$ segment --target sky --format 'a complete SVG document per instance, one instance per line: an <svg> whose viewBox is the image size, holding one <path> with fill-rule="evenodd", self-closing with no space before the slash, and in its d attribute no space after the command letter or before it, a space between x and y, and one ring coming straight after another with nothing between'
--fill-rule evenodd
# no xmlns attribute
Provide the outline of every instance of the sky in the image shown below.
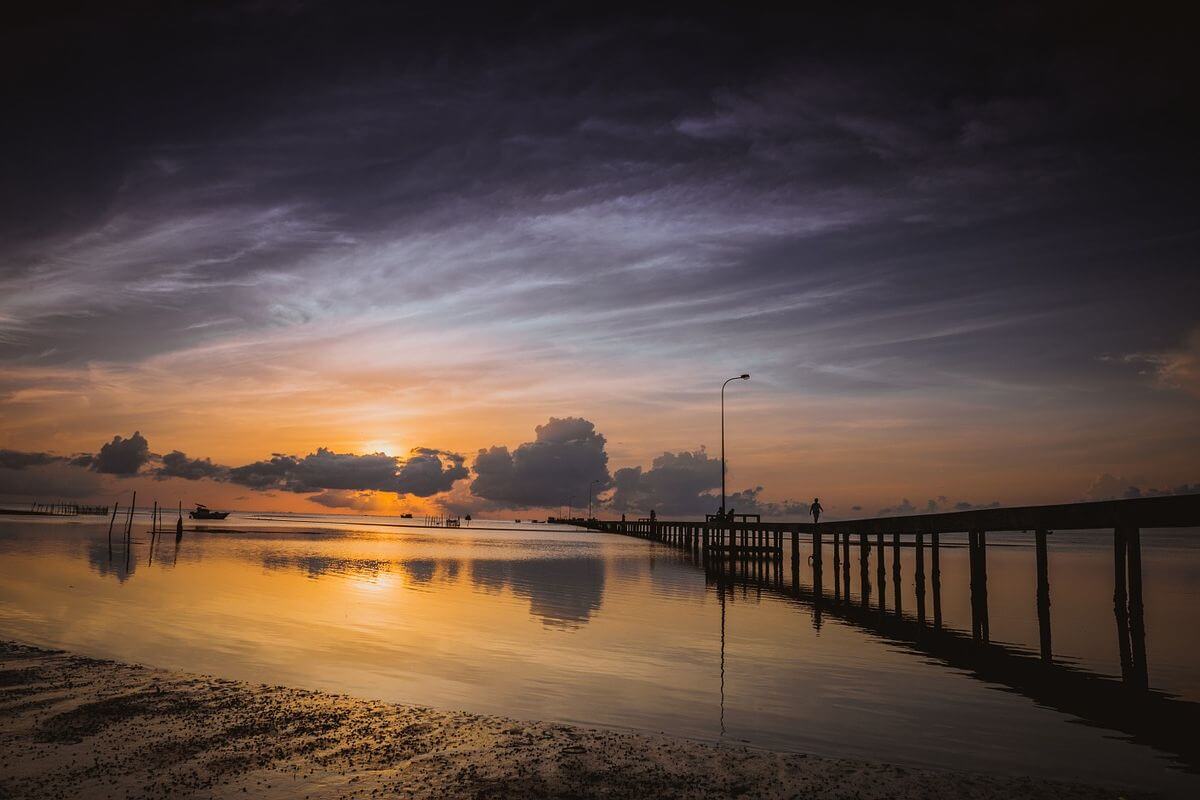
<svg viewBox="0 0 1200 800"><path fill-rule="evenodd" d="M1112 17L1087 5L972 7L747 14L730 6L648 4L628 14L611 5L397 8L395 3L256 2L164 8L154 3L26 9L5 26L0 216L0 500L148 498L251 509L500 514L583 505L594 490L604 513L711 513L720 489L720 384L731 375L752 374L726 389L729 505L788 519L818 495L830 516L1070 501L1197 489L1200 471L1200 280L1187 27L1151 11Z"/></svg>

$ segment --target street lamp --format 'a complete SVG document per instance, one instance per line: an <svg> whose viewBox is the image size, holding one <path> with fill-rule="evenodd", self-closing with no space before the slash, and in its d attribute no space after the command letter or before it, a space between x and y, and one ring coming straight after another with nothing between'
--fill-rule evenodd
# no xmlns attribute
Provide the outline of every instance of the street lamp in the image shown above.
<svg viewBox="0 0 1200 800"><path fill-rule="evenodd" d="M589 498L588 519L591 520L592 518L593 490L594 485L602 483L599 479L593 479L589 485Z"/></svg>
<svg viewBox="0 0 1200 800"><path fill-rule="evenodd" d="M724 399L725 388L728 383L737 380L749 380L750 375L747 373L727 379L722 385L721 390L721 505L720 509L723 516L727 514L726 503L726 472L725 449L725 432Z"/></svg>

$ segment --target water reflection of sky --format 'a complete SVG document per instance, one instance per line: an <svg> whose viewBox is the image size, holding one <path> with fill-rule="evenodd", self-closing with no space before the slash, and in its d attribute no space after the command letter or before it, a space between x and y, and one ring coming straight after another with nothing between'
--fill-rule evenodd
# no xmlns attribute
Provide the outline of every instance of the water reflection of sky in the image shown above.
<svg viewBox="0 0 1200 800"><path fill-rule="evenodd" d="M669 732L705 739L720 739L723 710L727 740L824 753L1112 782L1189 794L1198 785L1145 746L1129 744L1112 731L1072 723L1070 716L995 687L829 615L816 627L810 607L751 588L725 596L725 639L721 638L721 599L704 574L672 551L630 538L511 525L456 531L362 526L344 532L264 521L253 532L187 533L176 554L173 533L159 539L151 559L150 537L138 525L130 552L116 536L110 558L103 524L2 522L0 526L0 635L83 653L244 679L325 689L390 700L522 717ZM1191 698L1200 697L1195 658L1197 552L1187 539L1146 535L1145 561L1152 683ZM1051 548L1056 650L1065 661L1116 673L1108 550L1093 540L1061 538ZM993 639L1037 646L1030 549L998 543L988 560ZM947 547L943 555L943 606L947 624L970 630L964 552ZM720 694L722 648L726 667L724 709ZM911 553L904 553L904 575L912 576Z"/></svg>

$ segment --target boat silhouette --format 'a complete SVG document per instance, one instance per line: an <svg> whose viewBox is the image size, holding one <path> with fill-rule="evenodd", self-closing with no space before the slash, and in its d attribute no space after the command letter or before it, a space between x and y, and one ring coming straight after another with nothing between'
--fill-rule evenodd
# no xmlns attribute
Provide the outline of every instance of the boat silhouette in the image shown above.
<svg viewBox="0 0 1200 800"><path fill-rule="evenodd" d="M226 518L230 512L223 512L213 511L202 504L196 502L196 509L188 513L190 518L198 520L222 520Z"/></svg>

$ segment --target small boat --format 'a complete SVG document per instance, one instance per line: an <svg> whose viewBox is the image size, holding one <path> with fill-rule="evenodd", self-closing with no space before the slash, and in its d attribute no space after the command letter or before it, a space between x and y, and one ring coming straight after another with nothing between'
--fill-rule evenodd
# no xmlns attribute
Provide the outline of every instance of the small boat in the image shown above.
<svg viewBox="0 0 1200 800"><path fill-rule="evenodd" d="M404 513L400 515L400 518L405 519L412 519L413 517L412 513Z"/></svg>
<svg viewBox="0 0 1200 800"><path fill-rule="evenodd" d="M212 511L202 504L197 503L195 510L189 512L190 518L197 520L222 520L228 517L230 512L224 512Z"/></svg>

